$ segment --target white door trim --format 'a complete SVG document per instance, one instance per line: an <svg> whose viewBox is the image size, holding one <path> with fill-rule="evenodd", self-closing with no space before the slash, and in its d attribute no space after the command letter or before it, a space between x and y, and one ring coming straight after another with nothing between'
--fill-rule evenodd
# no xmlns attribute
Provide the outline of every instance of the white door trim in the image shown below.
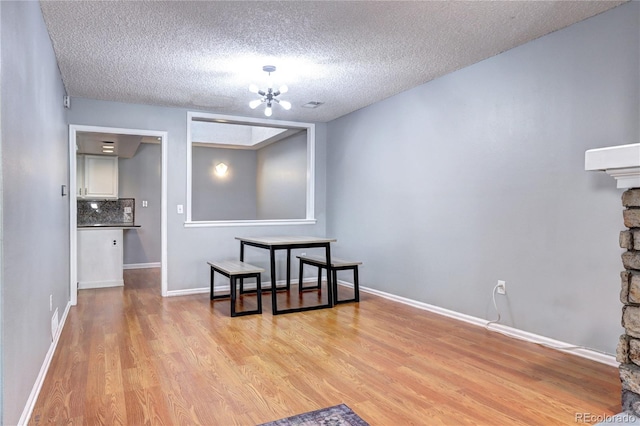
<svg viewBox="0 0 640 426"><path fill-rule="evenodd" d="M70 305L77 305L77 292L78 288L77 275L77 196L76 173L76 132L80 131L85 132L111 133L157 137L161 138L161 295L166 298L168 289L167 274L167 195L168 133L163 131L118 128L84 125L71 125L69 127L69 153L70 179L69 183L70 219Z"/></svg>

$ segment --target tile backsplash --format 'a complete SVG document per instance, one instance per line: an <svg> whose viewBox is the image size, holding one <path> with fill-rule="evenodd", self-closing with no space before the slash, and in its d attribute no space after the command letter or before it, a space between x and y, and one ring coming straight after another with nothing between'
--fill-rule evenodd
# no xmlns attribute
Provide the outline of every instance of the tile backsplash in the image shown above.
<svg viewBox="0 0 640 426"><path fill-rule="evenodd" d="M135 198L123 198L116 200L77 200L77 226L85 225L106 224L134 224L135 220Z"/></svg>

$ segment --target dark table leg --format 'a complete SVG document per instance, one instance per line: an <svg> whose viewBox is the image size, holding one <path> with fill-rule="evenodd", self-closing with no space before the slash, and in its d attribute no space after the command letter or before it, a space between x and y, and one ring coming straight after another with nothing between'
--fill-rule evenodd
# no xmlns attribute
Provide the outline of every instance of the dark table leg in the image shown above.
<svg viewBox="0 0 640 426"><path fill-rule="evenodd" d="M240 261L243 262L244 260L244 242L241 241L240 244ZM244 282L244 278L240 278L240 294L244 294L244 285L243 287Z"/></svg>
<svg viewBox="0 0 640 426"><path fill-rule="evenodd" d="M333 292L334 286L333 279L331 271L331 260L330 247L330 243L326 243L325 248L326 259L327 281L328 301L329 307L333 307L335 305Z"/></svg>
<svg viewBox="0 0 640 426"><path fill-rule="evenodd" d="M232 275L229 279L231 288L230 289L230 313L232 317L236 317L236 298L237 300L236 291L236 277ZM240 279L242 283L242 278L240 278Z"/></svg>
<svg viewBox="0 0 640 426"><path fill-rule="evenodd" d="M275 251L274 247L270 247L270 259L271 281L272 303L272 312L274 316L278 313L277 306L277 300L276 277L276 270L275 255Z"/></svg>
<svg viewBox="0 0 640 426"><path fill-rule="evenodd" d="M211 267L210 274L210 300L213 300L214 298L214 274L215 272L213 267Z"/></svg>
<svg viewBox="0 0 640 426"><path fill-rule="evenodd" d="M303 261L301 258L299 261L299 270L298 289L298 293L300 296L303 289L303 270L304 266Z"/></svg>
<svg viewBox="0 0 640 426"><path fill-rule="evenodd" d="M291 249L287 247L287 259L286 286L286 290L290 292L290 282L291 262Z"/></svg>

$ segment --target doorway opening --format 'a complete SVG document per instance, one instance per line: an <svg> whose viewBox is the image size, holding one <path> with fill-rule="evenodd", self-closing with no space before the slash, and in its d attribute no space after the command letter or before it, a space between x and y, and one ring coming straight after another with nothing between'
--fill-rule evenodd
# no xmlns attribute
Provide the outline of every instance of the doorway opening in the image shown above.
<svg viewBox="0 0 640 426"><path fill-rule="evenodd" d="M157 267L159 262L161 279L161 295L167 297L167 135L166 131L131 129L78 125L69 125L70 198L70 301L72 305L77 305L78 277L78 200L93 198L91 193L87 196L87 188L82 185L88 179L79 180L79 169L83 174L82 167L78 168L78 154L84 155L81 159L86 164L86 157L100 159L103 154L113 157L122 155L121 165L130 170L136 170L138 166L131 161L136 156L130 153L137 151L136 142L142 147L141 152L146 152L145 156L152 160L158 157L150 147L151 143L160 146L160 198L154 202L143 196L135 201L138 206L138 215L149 214L147 208L159 204L160 221L160 261L144 262L144 255L135 255L135 246L139 248L144 244L151 245L156 244L147 236L144 241L136 237L135 230L123 243L125 250L129 247L129 253L124 258L124 267L131 269L138 267ZM105 140L109 138L114 150L108 152L104 151ZM136 194L136 189L125 183L126 195ZM93 195L94 198L100 199L101 195ZM141 155L136 161L144 161ZM135 176L130 177L129 181L136 180ZM104 198L106 199L113 197L112 193ZM148 178L157 180L157 175ZM153 257L157 260L157 253ZM105 135L112 136L106 139Z"/></svg>

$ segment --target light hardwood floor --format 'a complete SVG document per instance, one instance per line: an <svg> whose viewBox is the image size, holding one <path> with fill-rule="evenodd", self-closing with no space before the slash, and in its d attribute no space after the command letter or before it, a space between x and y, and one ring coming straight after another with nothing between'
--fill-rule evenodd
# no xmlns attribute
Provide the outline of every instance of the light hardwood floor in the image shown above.
<svg viewBox="0 0 640 426"><path fill-rule="evenodd" d="M344 402L371 425L528 425L575 424L576 414L610 415L620 412L618 369L529 343L516 340L480 328L363 293L360 304L344 304L335 308L273 317L270 313L270 299L265 293L263 315L230 318L228 300L209 301L208 294L169 298L161 298L158 269L125 271L125 287L79 291L78 306L72 308L29 424L154 424L253 425Z"/></svg>

